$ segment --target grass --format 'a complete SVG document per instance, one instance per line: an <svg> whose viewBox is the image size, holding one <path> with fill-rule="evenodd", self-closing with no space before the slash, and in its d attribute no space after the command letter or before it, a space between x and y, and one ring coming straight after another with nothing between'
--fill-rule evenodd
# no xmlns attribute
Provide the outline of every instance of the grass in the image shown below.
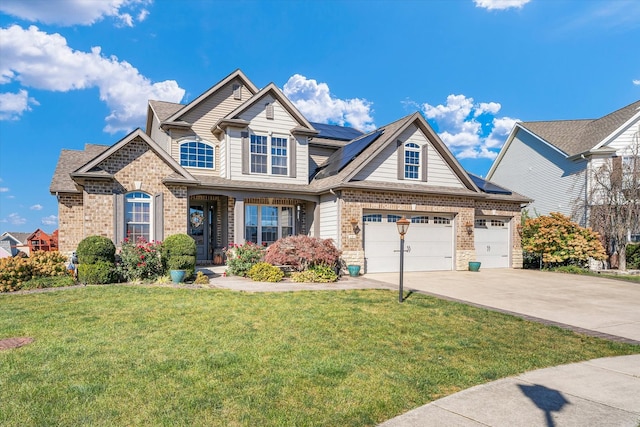
<svg viewBox="0 0 640 427"><path fill-rule="evenodd" d="M279 293L255 294L213 290L194 290L138 286L99 286L36 294L0 295L0 338L24 336L36 338L31 345L0 352L0 426L70 425L263 426L371 426L460 389L538 368L601 357L639 353L640 347L596 339L489 311L414 293L404 304L397 304L395 292L380 290Z"/></svg>
<svg viewBox="0 0 640 427"><path fill-rule="evenodd" d="M590 276L597 277L601 277L623 281L631 282L640 283L640 275L626 274L607 273L607 270L593 271L575 266L565 266L561 267L558 267L548 270L562 273L573 274L577 274Z"/></svg>

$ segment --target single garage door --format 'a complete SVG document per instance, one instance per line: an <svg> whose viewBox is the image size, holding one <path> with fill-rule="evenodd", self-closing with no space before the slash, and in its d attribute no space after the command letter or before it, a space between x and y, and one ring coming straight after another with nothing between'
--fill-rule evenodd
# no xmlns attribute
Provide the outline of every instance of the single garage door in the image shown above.
<svg viewBox="0 0 640 427"><path fill-rule="evenodd" d="M434 214L415 214L404 214L412 222L405 237L405 244L404 271L453 270L454 241L453 234L453 219L452 215ZM399 255L400 241L396 223L401 217L399 213L366 212L363 218L364 230L365 268L366 273L383 272L399 272Z"/></svg>
<svg viewBox="0 0 640 427"><path fill-rule="evenodd" d="M475 224L475 241L476 259L481 262L481 268L509 268L509 250L510 246L509 221L504 219L485 217L476 217Z"/></svg>

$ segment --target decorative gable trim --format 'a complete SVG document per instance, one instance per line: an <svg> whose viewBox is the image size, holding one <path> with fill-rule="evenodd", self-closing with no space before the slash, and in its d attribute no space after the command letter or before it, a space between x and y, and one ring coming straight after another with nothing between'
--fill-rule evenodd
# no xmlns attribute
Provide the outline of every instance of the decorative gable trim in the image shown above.
<svg viewBox="0 0 640 427"><path fill-rule="evenodd" d="M246 102L227 115L224 119L239 119L239 116L251 107L262 100L268 95L270 95L281 104L293 118L301 125L302 129L314 134L318 133L309 122L286 97L274 83L271 83L257 93ZM270 104L267 108L267 111L269 106L274 107Z"/></svg>
<svg viewBox="0 0 640 427"><path fill-rule="evenodd" d="M200 104L210 96L235 79L239 79L244 87L253 95L257 93L258 89L246 76L241 70L237 69L215 85L178 111L168 118L164 123L169 123L177 121L184 115Z"/></svg>
<svg viewBox="0 0 640 427"><path fill-rule="evenodd" d="M181 182L188 183L198 183L198 181L165 151L154 142L148 135L138 128L84 165L71 173L71 178L111 179L114 177L99 168L99 164L108 158L123 147L138 138L142 140L168 165L178 173Z"/></svg>

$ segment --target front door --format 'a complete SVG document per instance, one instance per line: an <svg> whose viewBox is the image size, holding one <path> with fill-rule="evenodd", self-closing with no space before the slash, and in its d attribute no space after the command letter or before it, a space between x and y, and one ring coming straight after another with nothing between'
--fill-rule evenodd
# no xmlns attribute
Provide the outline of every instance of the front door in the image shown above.
<svg viewBox="0 0 640 427"><path fill-rule="evenodd" d="M213 263L213 253L216 246L216 230L215 211L216 207L215 202L210 203L206 202L197 202L191 204L189 211L189 233L196 243L196 258L198 263Z"/></svg>

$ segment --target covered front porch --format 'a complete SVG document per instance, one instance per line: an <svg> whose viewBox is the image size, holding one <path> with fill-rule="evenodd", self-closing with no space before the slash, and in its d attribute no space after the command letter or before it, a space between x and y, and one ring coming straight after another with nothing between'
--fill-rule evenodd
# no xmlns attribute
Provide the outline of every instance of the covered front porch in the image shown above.
<svg viewBox="0 0 640 427"><path fill-rule="evenodd" d="M267 246L280 238L295 234L316 235L315 224L320 223L315 216L319 214L316 201L307 196L284 197L280 195L271 195L237 192L216 192L209 190L194 190L188 197L187 233L196 241L198 265L220 265L225 263L224 250L231 244L241 244L248 241L261 245Z"/></svg>

